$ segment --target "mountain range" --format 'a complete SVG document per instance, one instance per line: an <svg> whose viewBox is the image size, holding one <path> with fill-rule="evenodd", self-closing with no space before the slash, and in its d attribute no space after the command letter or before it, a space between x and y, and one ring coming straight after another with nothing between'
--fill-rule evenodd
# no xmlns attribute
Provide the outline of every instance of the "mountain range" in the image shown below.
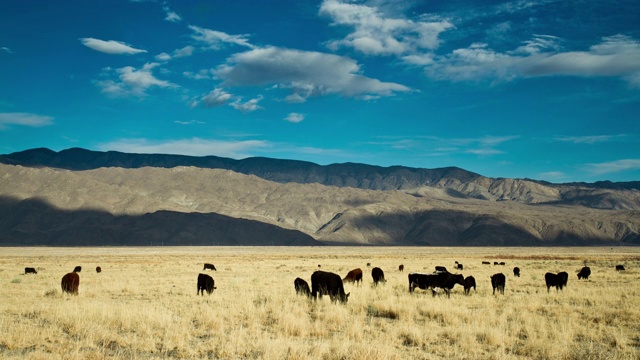
<svg viewBox="0 0 640 360"><path fill-rule="evenodd" d="M162 154L134 154L111 151L103 152L74 148L57 152L40 148L0 156L0 245L313 245L336 244L385 245L491 246L602 245L640 244L640 181L555 184L527 179L490 178L455 167L428 169L398 166L386 167L350 163L321 166L310 162L264 158L231 159L213 156L198 157Z"/></svg>

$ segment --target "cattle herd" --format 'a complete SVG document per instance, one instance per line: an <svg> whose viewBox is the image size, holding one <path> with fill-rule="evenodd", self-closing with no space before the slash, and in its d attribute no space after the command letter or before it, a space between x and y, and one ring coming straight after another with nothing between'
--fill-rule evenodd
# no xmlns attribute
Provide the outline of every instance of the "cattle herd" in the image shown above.
<svg viewBox="0 0 640 360"><path fill-rule="evenodd" d="M311 276L311 286L303 279L299 277L294 280L294 287L297 294L316 299L327 294L333 302L347 303L350 293L345 293L343 283L352 283L359 286L363 281L363 271L359 267L348 272L344 278L334 273L317 270ZM469 295L471 287L476 291L476 279L472 276L465 277L461 274L450 273L445 266L435 266L435 271L431 273L408 273L408 289L411 294L417 288L424 290L431 290L434 297L441 290L449 297L452 289L457 284L464 288L464 294ZM64 275L61 281L61 286L63 293L77 295L80 282L79 274L82 270L81 266L76 266L73 271ZM563 271L558 273L547 272L544 277L548 293L551 287L555 287L557 292L567 286L569 276L567 272ZM213 277L207 274L199 273L197 279L197 295L211 294L216 287ZM500 294L504 294L507 279L503 273L496 273L490 277L494 295L497 290ZM374 286L386 282L383 270L377 266L370 270ZM588 279L591 274L591 269L585 265L577 274L578 280ZM24 274L37 274L36 268L30 267L25 267ZM203 271L207 270L218 271L213 264L205 263ZM514 277L520 277L520 267L513 267ZM615 271L625 271L624 265L615 265ZM454 267L458 270L463 270L463 265L456 261ZM505 262L494 262L494 265L504 266ZM404 265L399 265L398 270L404 272ZM101 274L102 268L98 266L95 271ZM489 261L482 261L482 265L491 265ZM368 262L367 267L372 266Z"/></svg>

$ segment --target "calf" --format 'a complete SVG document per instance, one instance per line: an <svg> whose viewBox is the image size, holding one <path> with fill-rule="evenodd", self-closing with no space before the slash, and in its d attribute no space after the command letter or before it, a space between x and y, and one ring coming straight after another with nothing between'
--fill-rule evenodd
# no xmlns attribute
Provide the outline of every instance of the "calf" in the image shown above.
<svg viewBox="0 0 640 360"><path fill-rule="evenodd" d="M343 282L349 282L359 284L362 282L363 274L362 270L359 268L349 271L348 274L343 278Z"/></svg>
<svg viewBox="0 0 640 360"><path fill-rule="evenodd" d="M494 295L497 288L499 292L504 295L504 290L506 282L506 280L505 275L501 273L498 273L491 276L491 281L493 289L493 293Z"/></svg>
<svg viewBox="0 0 640 360"><path fill-rule="evenodd" d="M197 281L197 294L200 295L204 295L205 290L209 295L217 288L213 285L215 284L214 279L210 276L209 275L200 273L198 276Z"/></svg>
<svg viewBox="0 0 640 360"><path fill-rule="evenodd" d="M545 275L545 281L548 292L549 292L551 286L552 287L556 287L556 290L562 290L564 286L566 286L568 278L568 274L565 272L561 272L557 274L556 274L548 272Z"/></svg>
<svg viewBox="0 0 640 360"><path fill-rule="evenodd" d="M591 272L590 268L586 266L582 268L577 275L577 276L579 280L584 279L588 280L589 275L590 277Z"/></svg>
<svg viewBox="0 0 640 360"><path fill-rule="evenodd" d="M520 268L518 267L514 267L513 272L515 277L520 277Z"/></svg>
<svg viewBox="0 0 640 360"><path fill-rule="evenodd" d="M297 294L300 295L304 295L310 297L311 297L311 292L308 283L304 280L300 278L296 278L294 281L294 286Z"/></svg>
<svg viewBox="0 0 640 360"><path fill-rule="evenodd" d="M373 281L375 286L377 286L379 282L386 282L383 270L378 267L374 267L372 270L372 275Z"/></svg>
<svg viewBox="0 0 640 360"><path fill-rule="evenodd" d="M473 276L469 276L464 279L464 286L463 284L465 294L469 294L471 286L472 287L474 288L474 291L476 291L476 282L474 277Z"/></svg>
<svg viewBox="0 0 640 360"><path fill-rule="evenodd" d="M218 271L217 270L214 265L209 263L205 263L204 266L203 271L209 269L214 271Z"/></svg>
<svg viewBox="0 0 640 360"><path fill-rule="evenodd" d="M339 275L333 273L322 271L316 271L311 275L312 289L311 294L315 300L319 294L320 298L324 295L328 295L333 303L339 301L343 303L347 303L350 293L345 294L342 280Z"/></svg>
<svg viewBox="0 0 640 360"><path fill-rule="evenodd" d="M64 275L61 281L61 286L63 293L67 293L77 295L78 293L79 284L80 280L79 276L76 272L72 272Z"/></svg>
<svg viewBox="0 0 640 360"><path fill-rule="evenodd" d="M37 274L37 272L35 268L31 267L25 267L25 274Z"/></svg>

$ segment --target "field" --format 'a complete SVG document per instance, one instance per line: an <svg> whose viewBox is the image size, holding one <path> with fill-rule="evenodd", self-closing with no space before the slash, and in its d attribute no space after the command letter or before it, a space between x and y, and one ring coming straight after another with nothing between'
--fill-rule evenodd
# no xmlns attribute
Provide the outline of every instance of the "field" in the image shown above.
<svg viewBox="0 0 640 360"><path fill-rule="evenodd" d="M640 358L640 248L459 248L355 247L153 247L147 248L0 248L0 359L206 358L217 359L634 359ZM293 281L298 276L308 281L317 267L343 275L358 266L365 272L362 286L344 285L350 299L346 305L331 303L327 296L316 302L294 294ZM463 276L474 275L479 286L467 296L457 284L449 298L421 290L408 293L408 272L432 272L435 265L447 266L452 273L455 260L464 265ZM217 289L209 296L196 296L196 279L206 261L215 264L217 271L206 270L214 277ZM60 278L81 264L79 296L61 294ZM548 293L543 280L546 272L569 272L568 288ZM505 295L493 295L489 276L502 271L507 277ZM374 288L367 262L384 270L388 282ZM577 280L576 272L586 263L593 271L589 280ZM23 275L25 266L36 267L38 275ZM482 265L481 261L505 261L507 266ZM521 278L513 277L513 266L521 267ZM616 273L615 264L623 264L628 270ZM404 272L397 271L400 264L405 264Z"/></svg>

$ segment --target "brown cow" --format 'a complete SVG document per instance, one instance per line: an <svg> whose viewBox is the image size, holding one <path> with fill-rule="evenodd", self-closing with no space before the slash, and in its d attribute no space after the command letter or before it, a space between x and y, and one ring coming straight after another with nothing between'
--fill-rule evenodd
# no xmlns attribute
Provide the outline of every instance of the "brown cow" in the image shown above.
<svg viewBox="0 0 640 360"><path fill-rule="evenodd" d="M99 273L102 271L100 266L97 266L96 268L96 272Z"/></svg>
<svg viewBox="0 0 640 360"><path fill-rule="evenodd" d="M400 267L398 268L400 272L403 272L404 268L404 265L402 264L398 266Z"/></svg>
<svg viewBox="0 0 640 360"><path fill-rule="evenodd" d="M61 281L61 285L63 293L67 293L76 295L78 294L78 290L80 279L79 275L75 272L71 272L73 273L68 273L64 275Z"/></svg>
<svg viewBox="0 0 640 360"><path fill-rule="evenodd" d="M358 285L362 283L363 273L361 269L359 267L348 272L348 274L343 278L343 282L348 282L355 283Z"/></svg>

